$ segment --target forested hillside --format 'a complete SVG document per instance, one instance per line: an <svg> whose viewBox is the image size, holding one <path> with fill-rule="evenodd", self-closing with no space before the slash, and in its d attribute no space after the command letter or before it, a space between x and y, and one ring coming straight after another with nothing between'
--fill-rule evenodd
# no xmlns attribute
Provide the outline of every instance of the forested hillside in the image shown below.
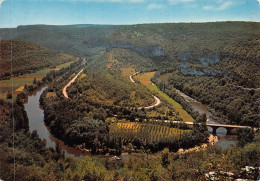
<svg viewBox="0 0 260 181"><path fill-rule="evenodd" d="M169 95L173 93L175 88L215 109L215 119L231 124L240 124L245 125L258 126L260 120L258 106L255 101L259 100L260 70L260 55L259 53L260 41L259 31L260 23L232 22L218 22L216 23L184 23L152 24L125 26L119 27L111 37L108 48L118 60L134 64L142 71L158 70L160 75L168 73L168 79L161 80L159 75L154 81L163 91L167 91Z"/></svg>
<svg viewBox="0 0 260 181"><path fill-rule="evenodd" d="M257 46L259 43L260 35L258 34L260 23L232 22L216 22L214 23L176 23L154 24L150 24L126 26L120 26L111 38L110 43L117 42L124 44L131 44L140 47L144 47L161 46L167 55L172 59L177 60L181 60L181 55L185 53L189 53L193 55L193 59L197 58L194 56L216 55L222 59L227 58L234 58L251 60L252 61L259 60L259 54ZM194 60L188 58L187 61L194 62Z"/></svg>
<svg viewBox="0 0 260 181"><path fill-rule="evenodd" d="M15 77L22 74L31 73L37 70L47 67L54 67L63 63L68 62L74 60L74 57L71 55L60 53L56 51L45 48L35 44L18 41L10 41L4 40L0 42L0 80L10 78L11 72Z"/></svg>
<svg viewBox="0 0 260 181"><path fill-rule="evenodd" d="M30 25L28 26L18 26L17 28L11 29L13 35L13 39L28 42L34 43L45 47L51 49L59 51L70 54L81 56L89 56L98 54L100 51L104 51L107 45L107 43L114 28L113 26L97 25L71 25L65 26L43 25ZM9 29L0 29L2 39L6 40L10 39L11 35Z"/></svg>

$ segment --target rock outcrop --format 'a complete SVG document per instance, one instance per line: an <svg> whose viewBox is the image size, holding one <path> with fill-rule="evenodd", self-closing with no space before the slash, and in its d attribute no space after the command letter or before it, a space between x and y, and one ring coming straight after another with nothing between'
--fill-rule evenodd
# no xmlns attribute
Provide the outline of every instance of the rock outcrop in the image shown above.
<svg viewBox="0 0 260 181"><path fill-rule="evenodd" d="M229 76L227 72L222 70L212 69L214 68L200 67L194 67L187 63L182 63L177 67L179 67L182 74L185 75L200 75L198 76L207 75L216 76L218 75L228 78Z"/></svg>
<svg viewBox="0 0 260 181"><path fill-rule="evenodd" d="M113 42L108 44L107 51L109 51L113 48L117 48L130 49L136 51L142 55L142 56L151 58L153 57L157 57L164 56L168 57L166 53L163 49L162 46L158 45L152 46L143 47L139 47L133 44L117 42Z"/></svg>
<svg viewBox="0 0 260 181"><path fill-rule="evenodd" d="M201 65L206 66L213 65L219 62L220 61L220 57L217 55L208 55L200 56L194 55L190 52L187 52L182 54L176 59L182 62L188 62Z"/></svg>

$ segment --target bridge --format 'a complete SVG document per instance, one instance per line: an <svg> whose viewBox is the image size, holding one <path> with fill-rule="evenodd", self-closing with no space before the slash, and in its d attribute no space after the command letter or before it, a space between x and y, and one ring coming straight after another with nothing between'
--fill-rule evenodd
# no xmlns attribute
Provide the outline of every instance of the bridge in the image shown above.
<svg viewBox="0 0 260 181"><path fill-rule="evenodd" d="M205 124L213 129L212 133L215 134L216 134L217 129L221 127L223 127L227 130L227 134L226 132L227 135L231 134L231 131L234 129L248 129L246 128L253 129L249 126L246 126L234 125L218 124L210 123Z"/></svg>
<svg viewBox="0 0 260 181"><path fill-rule="evenodd" d="M237 129L253 129L254 133L255 132L260 128L253 128L249 126L233 125L222 124L210 123L206 123L206 126L211 127L213 131L211 132L214 134L216 134L217 129L222 127L226 129L227 131L226 135L227 133L227 135L231 134L232 130ZM182 122L192 127L193 126L193 122ZM178 121L177 121L173 121L173 123L182 123ZM167 120L166 121L167 123Z"/></svg>

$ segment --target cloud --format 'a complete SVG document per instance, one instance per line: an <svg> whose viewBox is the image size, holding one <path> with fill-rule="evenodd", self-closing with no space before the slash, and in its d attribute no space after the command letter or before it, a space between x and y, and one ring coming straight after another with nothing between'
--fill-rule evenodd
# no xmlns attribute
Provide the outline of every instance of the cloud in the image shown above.
<svg viewBox="0 0 260 181"><path fill-rule="evenodd" d="M203 8L205 10L209 10L220 11L225 10L230 7L236 4L232 1L229 1L217 0L215 4L216 5L204 5Z"/></svg>
<svg viewBox="0 0 260 181"><path fill-rule="evenodd" d="M6 0L0 0L0 6L1 8L1 4Z"/></svg>
<svg viewBox="0 0 260 181"><path fill-rule="evenodd" d="M196 0L168 0L169 3L173 4L182 3L186 3L193 2Z"/></svg>
<svg viewBox="0 0 260 181"><path fill-rule="evenodd" d="M144 0L129 0L130 3L140 3L144 2Z"/></svg>
<svg viewBox="0 0 260 181"><path fill-rule="evenodd" d="M205 10L209 10L213 9L213 6L212 6L206 5L208 6L203 6L204 11Z"/></svg>
<svg viewBox="0 0 260 181"><path fill-rule="evenodd" d="M53 2L78 2L93 3L142 3L146 1L144 0L14 0L17 1L29 1L36 2L40 1ZM1 1L3 0L0 0Z"/></svg>
<svg viewBox="0 0 260 181"><path fill-rule="evenodd" d="M81 2L88 2L101 3L105 2L118 3L141 3L145 1L146 0L59 0L62 1L71 1L78 2L76 1Z"/></svg>
<svg viewBox="0 0 260 181"><path fill-rule="evenodd" d="M216 9L219 10L224 10L233 5L235 4L231 1L228 1L223 3Z"/></svg>
<svg viewBox="0 0 260 181"><path fill-rule="evenodd" d="M151 3L153 4L149 4L147 7L147 9L151 10L152 9L160 9L164 7L162 4L161 4Z"/></svg>

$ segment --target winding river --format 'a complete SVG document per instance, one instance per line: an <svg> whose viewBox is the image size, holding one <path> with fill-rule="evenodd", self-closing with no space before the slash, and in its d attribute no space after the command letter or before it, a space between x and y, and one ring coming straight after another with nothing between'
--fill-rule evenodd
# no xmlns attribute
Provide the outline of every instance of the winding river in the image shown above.
<svg viewBox="0 0 260 181"><path fill-rule="evenodd" d="M24 104L25 110L27 113L29 121L29 128L31 133L33 130L37 130L38 135L41 139L45 139L47 147L50 147L55 148L56 144L60 144L59 145L64 152L66 157L70 157L79 158L83 156L81 155L85 155L88 154L84 152L71 147L64 144L64 142L54 137L50 132L47 126L45 125L44 120L44 112L39 102L40 97L44 90L48 88L48 86L44 86L37 89L30 94L29 94L27 99L25 103ZM226 131L224 128L220 128L217 130L217 134L219 138L217 145L223 147L221 148L226 148L230 147L236 143L236 139L237 137L233 135L226 135ZM183 93L179 91L179 94L183 96L185 100L189 102L193 109L199 112L200 113L206 113L208 120L208 122L213 123L217 123L209 117L211 114L206 106L199 102L189 97ZM209 127L209 131L211 131L210 129Z"/></svg>
<svg viewBox="0 0 260 181"><path fill-rule="evenodd" d="M207 106L188 96L182 92L178 90L177 89L178 94L182 96L192 107L196 112L197 110L200 114L204 114L205 113L207 117L207 122L209 123L213 123L220 124L211 118L211 114ZM226 135L226 131L227 132L225 128L218 128L217 131L218 138L219 138L217 143L215 144L223 148L228 148L237 143L237 135ZM212 132L212 128L208 127L209 132Z"/></svg>
<svg viewBox="0 0 260 181"><path fill-rule="evenodd" d="M29 121L29 128L31 133L33 130L37 130L37 132L39 136L39 138L47 140L46 141L46 146L49 147L55 148L56 144L59 144L60 148L65 152L65 157L70 157L79 158L86 154L86 153L71 147L64 144L64 142L54 137L50 132L47 126L45 125L44 120L44 112L41 106L39 101L40 97L44 90L48 88L48 86L44 86L37 89L28 95L28 97L25 103L24 104L25 110L27 113Z"/></svg>

